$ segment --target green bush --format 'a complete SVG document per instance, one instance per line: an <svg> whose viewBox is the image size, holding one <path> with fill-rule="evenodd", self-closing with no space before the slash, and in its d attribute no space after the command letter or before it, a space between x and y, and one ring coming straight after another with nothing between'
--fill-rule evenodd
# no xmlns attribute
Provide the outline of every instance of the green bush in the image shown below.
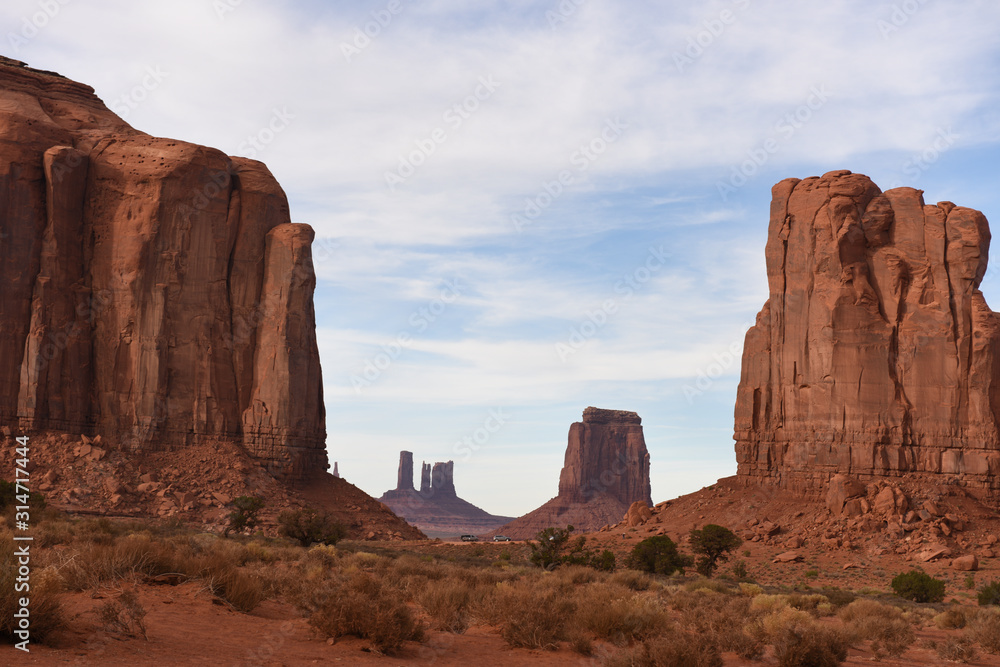
<svg viewBox="0 0 1000 667"><path fill-rule="evenodd" d="M629 558L629 566L635 569L656 574L670 575L676 572L683 574L684 568L693 565L693 559L689 556L683 555L678 552L676 544L667 536L653 536L643 540L635 545Z"/></svg>
<svg viewBox="0 0 1000 667"><path fill-rule="evenodd" d="M305 548L314 542L326 545L335 545L346 536L347 531L345 526L328 513L320 513L310 508L283 512L278 516L279 527L281 534L296 540Z"/></svg>
<svg viewBox="0 0 1000 667"><path fill-rule="evenodd" d="M696 562L696 570L704 576L710 577L720 562L726 561L730 553L742 544L742 540L730 530L722 526L714 524L707 524L701 529L693 529L690 534L692 551L699 556Z"/></svg>
<svg viewBox="0 0 1000 667"><path fill-rule="evenodd" d="M900 574L893 578L891 586L897 596L920 603L939 602L944 599L945 589L945 582L934 578L927 574L918 570L913 570L909 572Z"/></svg>
<svg viewBox="0 0 1000 667"><path fill-rule="evenodd" d="M994 581L983 586L979 591L977 595L978 602L980 606L987 606L989 605L1000 606L1000 581Z"/></svg>
<svg viewBox="0 0 1000 667"><path fill-rule="evenodd" d="M259 524L259 515L264 506L264 499L254 496L240 496L233 500L234 510L229 514L227 527L225 531L226 535L232 531L239 533L247 531L251 531Z"/></svg>

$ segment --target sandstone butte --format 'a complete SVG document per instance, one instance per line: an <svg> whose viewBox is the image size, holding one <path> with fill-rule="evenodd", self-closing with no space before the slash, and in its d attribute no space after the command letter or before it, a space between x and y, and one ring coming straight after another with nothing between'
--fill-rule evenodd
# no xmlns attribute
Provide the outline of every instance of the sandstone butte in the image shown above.
<svg viewBox="0 0 1000 667"><path fill-rule="evenodd" d="M413 452L401 451L396 488L385 492L379 500L391 509L397 516L401 517L430 537L452 537L464 534L477 534L489 531L511 521L513 517L492 515L458 496L454 482L454 461L422 464L420 489L415 489L413 482Z"/></svg>
<svg viewBox="0 0 1000 667"><path fill-rule="evenodd" d="M178 140L159 138L135 130L109 110L90 87L3 57L0 61L0 181L0 282L0 424L6 432L60 432L101 436L104 442L135 453L222 440L236 442L272 474L297 480L327 470L324 405L312 299L315 282L311 256L312 228L291 222L285 194L264 164Z"/></svg>
<svg viewBox="0 0 1000 667"><path fill-rule="evenodd" d="M558 495L531 512L494 531L517 539L531 538L544 528L573 526L577 532L588 532L619 523L634 502L641 501L648 506L652 506L649 470L649 456L644 439L640 417L634 412L600 409L588 406L583 413L583 421L571 424L563 468L560 475Z"/></svg>
<svg viewBox="0 0 1000 667"><path fill-rule="evenodd" d="M820 177L784 180L773 187L766 255L769 297L746 336L735 413L735 435L739 478L745 482L773 484L795 491L820 491L835 473L865 480L905 475L937 484L960 484L981 497L996 498L1000 485L1000 322L978 288L986 272L990 235L987 220L980 212L945 202L926 206L920 190L902 186L883 193L867 176L837 170Z"/></svg>

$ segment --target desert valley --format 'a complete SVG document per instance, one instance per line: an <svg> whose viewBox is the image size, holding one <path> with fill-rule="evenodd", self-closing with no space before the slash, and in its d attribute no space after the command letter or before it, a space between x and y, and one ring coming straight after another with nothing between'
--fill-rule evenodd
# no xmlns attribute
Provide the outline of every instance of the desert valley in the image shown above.
<svg viewBox="0 0 1000 667"><path fill-rule="evenodd" d="M867 176L845 169L781 180L770 189L770 208L750 211L747 218L766 232L766 246L752 249L756 272L767 275L767 295L740 348L739 382L727 424L735 474L681 495L654 484L654 468L674 465L651 446L660 422L623 394L620 404L579 405L579 420L568 424L561 470L545 472L547 501L527 512L474 504L469 459L401 443L397 460L373 456L397 486L362 490L340 456L364 448L330 426L321 359L313 227L293 221L288 196L265 162L137 130L83 82L0 56L0 504L0 647L7 665L630 665L656 667L1000 664L1000 318L980 291L989 266L990 226L982 211L949 201L927 202L917 183L882 188ZM508 499L541 497L526 476L505 478Z"/></svg>

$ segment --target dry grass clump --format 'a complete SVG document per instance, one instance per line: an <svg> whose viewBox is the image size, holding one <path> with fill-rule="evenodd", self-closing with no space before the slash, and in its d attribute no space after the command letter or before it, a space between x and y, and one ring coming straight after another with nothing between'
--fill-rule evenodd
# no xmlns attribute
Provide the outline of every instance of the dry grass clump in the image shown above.
<svg viewBox="0 0 1000 667"><path fill-rule="evenodd" d="M841 610L839 616L849 629L860 638L871 642L870 647L875 659L879 660L886 655L900 657L914 642L916 637L912 626L899 608L868 599L859 599L851 603Z"/></svg>
<svg viewBox="0 0 1000 667"><path fill-rule="evenodd" d="M978 652L972 639L964 636L950 637L942 642L935 645L937 655L943 660L960 663L968 663L974 660L978 657Z"/></svg>
<svg viewBox="0 0 1000 667"><path fill-rule="evenodd" d="M992 608L983 608L976 611L974 615L967 620L966 632L968 636L978 643L982 649L992 654L1000 654L1000 610Z"/></svg>
<svg viewBox="0 0 1000 667"><path fill-rule="evenodd" d="M640 594L620 586L609 584L593 584L577 590L576 601L577 609L576 620L582 627L599 638L608 640L619 646L661 635L669 626L669 617L657 598L649 594Z"/></svg>
<svg viewBox="0 0 1000 667"><path fill-rule="evenodd" d="M711 639L700 635L677 631L672 631L661 636L645 641L611 656L604 661L605 667L722 667L723 662L719 648Z"/></svg>
<svg viewBox="0 0 1000 667"><path fill-rule="evenodd" d="M111 542L90 542L77 545L60 570L70 590L81 591L123 581L133 582L140 576L151 576L178 571L178 551L169 543L152 540L148 534L135 534L116 538Z"/></svg>
<svg viewBox="0 0 1000 667"><path fill-rule="evenodd" d="M830 605L829 600L825 595L817 594L807 594L793 593L787 597L788 603L791 607L808 612L815 616L828 615L823 613L833 608Z"/></svg>
<svg viewBox="0 0 1000 667"><path fill-rule="evenodd" d="M478 608L479 613L492 624L499 625L501 635L510 647L556 649L559 641L566 639L568 626L573 620L575 605L558 587L538 586L527 578L520 581L499 584L485 596Z"/></svg>
<svg viewBox="0 0 1000 667"><path fill-rule="evenodd" d="M940 629L960 629L965 627L967 622L966 613L960 608L952 607L940 613L933 617L934 624Z"/></svg>
<svg viewBox="0 0 1000 667"><path fill-rule="evenodd" d="M835 667L847 659L850 642L848 638L841 630L825 627L810 621L809 627L790 627L783 630L774 640L774 651L780 667Z"/></svg>
<svg viewBox="0 0 1000 667"><path fill-rule="evenodd" d="M290 594L295 604L306 614L309 623L326 636L335 639L348 634L370 640L372 650L377 653L390 653L399 649L405 641L423 641L424 627L416 621L411 611L394 590L386 586L375 576L370 573L355 570L351 572L331 572L326 578L301 579L299 587Z"/></svg>
<svg viewBox="0 0 1000 667"><path fill-rule="evenodd" d="M417 599L433 620L433 626L437 629L450 632L461 633L465 631L470 623L470 614L469 607L477 587L455 578L447 578L433 581L429 581Z"/></svg>
<svg viewBox="0 0 1000 667"><path fill-rule="evenodd" d="M654 587L655 580L647 574L636 570L626 569L615 571L615 572L608 576L607 581L608 583L626 587L634 591L644 591L649 590Z"/></svg>
<svg viewBox="0 0 1000 667"><path fill-rule="evenodd" d="M113 600L108 600L98 608L97 613L99 619L106 630L129 637L141 637L148 640L145 622L146 610L139 601L134 591L130 590L124 590Z"/></svg>
<svg viewBox="0 0 1000 667"><path fill-rule="evenodd" d="M18 566L12 532L8 530L0 529L0 637L12 641L19 641L14 632L18 627L18 619L14 618L14 614L19 608L19 597L30 597L30 640L46 644L57 631L65 628L66 622L58 596L64 586L58 571L53 567L39 568L38 564L32 562L30 595L15 590ZM37 556L32 554L33 560Z"/></svg>

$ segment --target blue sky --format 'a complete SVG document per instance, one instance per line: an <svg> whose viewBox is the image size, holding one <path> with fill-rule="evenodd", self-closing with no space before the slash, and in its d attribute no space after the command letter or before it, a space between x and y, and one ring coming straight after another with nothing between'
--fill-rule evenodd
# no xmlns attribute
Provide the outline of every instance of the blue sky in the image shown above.
<svg viewBox="0 0 1000 667"><path fill-rule="evenodd" d="M181 0L170 3L50 0L9 0L0 9L6 55L87 83L138 130L208 145L265 161L289 195L293 220L316 228L317 314L326 396L329 453L345 477L376 497L394 485L398 450L413 450L416 461L454 460L458 494L493 513L518 516L555 495L569 426L588 405L637 411L643 417L655 502L687 493L735 472L731 423L743 334L768 295L763 257L771 186L785 177L806 177L841 168L868 174L884 189L905 184L923 189L928 203L948 199L1000 220L998 84L1000 5L994 2L864 1L789 3L735 0L683 3L580 0L304 2ZM1000 308L1000 276L994 269L982 285L988 302Z"/></svg>

